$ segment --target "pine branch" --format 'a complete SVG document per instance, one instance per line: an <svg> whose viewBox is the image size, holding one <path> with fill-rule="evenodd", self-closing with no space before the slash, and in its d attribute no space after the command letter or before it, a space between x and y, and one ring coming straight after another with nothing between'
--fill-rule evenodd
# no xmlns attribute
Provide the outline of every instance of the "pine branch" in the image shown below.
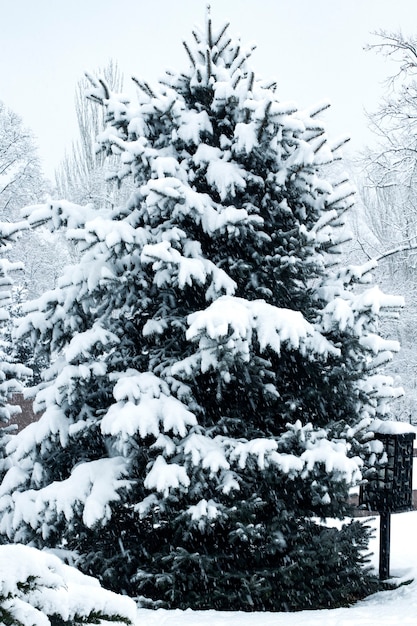
<svg viewBox="0 0 417 626"><path fill-rule="evenodd" d="M207 40L210 51L211 50L213 46L212 33L212 23L210 15L210 6L208 3L207 8Z"/></svg>
<svg viewBox="0 0 417 626"><path fill-rule="evenodd" d="M196 62L189 48L188 44L184 41L183 40L183 45L189 57L194 68L196 67Z"/></svg>
<svg viewBox="0 0 417 626"><path fill-rule="evenodd" d="M338 150L344 145L350 141L350 137L348 137L344 136L346 137L341 137L341 138L331 145L331 149L332 153L336 152Z"/></svg>
<svg viewBox="0 0 417 626"><path fill-rule="evenodd" d="M274 92L276 91L277 86L277 82L274 80L270 80L266 81L262 81L261 85L263 89L270 90Z"/></svg>
<svg viewBox="0 0 417 626"><path fill-rule="evenodd" d="M234 72L235 72L240 69L251 55L251 53L254 48L250 48L252 49L248 51L244 54L239 55L239 54L234 57L233 61L230 66L233 71Z"/></svg>
<svg viewBox="0 0 417 626"><path fill-rule="evenodd" d="M336 188L344 184L349 183L349 180L348 176L344 176L344 177L337 181L333 183L333 187Z"/></svg>
<svg viewBox="0 0 417 626"><path fill-rule="evenodd" d="M157 97L147 82L140 80L134 76L131 77L132 80L141 90L146 95L152 98L153 98Z"/></svg>
<svg viewBox="0 0 417 626"><path fill-rule="evenodd" d="M209 84L209 80L212 74L212 70L211 57L210 50L209 47L206 51L206 58L207 78L207 84Z"/></svg>
<svg viewBox="0 0 417 626"><path fill-rule="evenodd" d="M242 76L240 73L236 73L236 75L234 79L233 77L232 84L233 89L237 89L236 88L242 78Z"/></svg>
<svg viewBox="0 0 417 626"><path fill-rule="evenodd" d="M226 32L230 25L230 24L228 21L224 26L220 32L220 33L214 43L214 46L217 46L219 43L223 36ZM232 40L230 39L227 41L229 42Z"/></svg>
<svg viewBox="0 0 417 626"><path fill-rule="evenodd" d="M314 155L315 153L316 155L327 142L327 138L325 137L324 136L315 148L313 148Z"/></svg>
<svg viewBox="0 0 417 626"><path fill-rule="evenodd" d="M213 57L213 61L216 62L217 62L218 58L222 55L224 51L231 42L232 41L230 37L229 39L227 39L223 46L216 52L214 53Z"/></svg>
<svg viewBox="0 0 417 626"><path fill-rule="evenodd" d="M103 79L99 78L99 82L103 89L104 90L105 98L106 99L108 100L110 97L110 92L106 84Z"/></svg>
<svg viewBox="0 0 417 626"><path fill-rule="evenodd" d="M254 74L253 70L249 75L248 80L248 92L251 92L253 88L255 75Z"/></svg>
<svg viewBox="0 0 417 626"><path fill-rule="evenodd" d="M233 64L238 57L240 53L240 45L236 46L236 47L232 61L231 65L232 64Z"/></svg>
<svg viewBox="0 0 417 626"><path fill-rule="evenodd" d="M329 108L330 108L331 104L327 102L323 102L319 104L315 106L315 108L308 111L309 116L312 118L316 117L318 115Z"/></svg>
<svg viewBox="0 0 417 626"><path fill-rule="evenodd" d="M265 107L265 111L264 118L260 127L257 134L258 141L260 141L262 137L262 135L266 127L268 119L268 115L273 102L269 101Z"/></svg>
<svg viewBox="0 0 417 626"><path fill-rule="evenodd" d="M355 191L353 190L349 190L343 195L328 203L325 210L329 210L340 202L349 198L355 195Z"/></svg>
<svg viewBox="0 0 417 626"><path fill-rule="evenodd" d="M202 41L198 32L199 31L193 30L192 33L197 44L201 44Z"/></svg>

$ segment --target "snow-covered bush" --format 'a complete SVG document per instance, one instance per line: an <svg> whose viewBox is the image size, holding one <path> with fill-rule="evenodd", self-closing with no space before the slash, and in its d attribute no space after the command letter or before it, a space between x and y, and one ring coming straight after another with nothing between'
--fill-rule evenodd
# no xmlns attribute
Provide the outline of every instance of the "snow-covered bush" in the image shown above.
<svg viewBox="0 0 417 626"><path fill-rule="evenodd" d="M75 626L111 623L115 625L133 624L136 614L136 605L132 600L102 588L97 580L81 573L74 568L64 564L58 557L24 545L0 545L0 623L6 626Z"/></svg>
<svg viewBox="0 0 417 626"><path fill-rule="evenodd" d="M107 128L99 138L103 150L120 156L120 177L130 176L136 187L128 203L113 210L96 211L62 201L32 208L29 220L64 232L81 250L81 262L67 270L56 288L37 300L20 327L21 337L31 337L38 353L51 361L36 394L35 407L45 412L39 422L26 428L6 446L11 466L0 487L0 532L10 541L74 550L80 570L96 575L104 586L148 599L154 606L275 610L344 604L375 587L364 558L369 532L361 522L329 529L317 519L346 515L349 488L361 479L364 432L371 419L387 415L390 399L399 393L379 368L399 346L378 336L378 319L384 311L393 311L402 303L367 283L371 267L339 266L337 254L346 238L343 215L352 204L353 189L345 179L333 179L329 166L337 157L338 144L330 145L319 117L322 107L300 112L292 103L280 102L274 83L256 79L249 65L250 51L229 38L227 27L214 34L209 19L205 32L195 31L193 43L186 46L191 65L183 73L168 73L156 88L138 79L138 102L110 92L103 81L93 79L91 96L106 109Z"/></svg>

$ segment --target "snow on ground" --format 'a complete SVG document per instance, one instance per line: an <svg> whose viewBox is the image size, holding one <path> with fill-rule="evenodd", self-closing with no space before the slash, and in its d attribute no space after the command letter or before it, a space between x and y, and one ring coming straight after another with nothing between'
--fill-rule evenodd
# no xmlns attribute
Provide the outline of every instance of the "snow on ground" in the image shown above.
<svg viewBox="0 0 417 626"><path fill-rule="evenodd" d="M305 611L294 613L255 613L203 611L173 611L159 610L155 611L140 609L138 615L137 626L409 626L417 626L417 511L407 513L393 514L391 520L391 561L390 576L407 580L414 579L411 584L404 585L393 591L380 592L358 603L353 607L330 610L312 611ZM371 520L376 530L375 536L369 548L373 552L372 563L377 571L379 564L379 516Z"/></svg>

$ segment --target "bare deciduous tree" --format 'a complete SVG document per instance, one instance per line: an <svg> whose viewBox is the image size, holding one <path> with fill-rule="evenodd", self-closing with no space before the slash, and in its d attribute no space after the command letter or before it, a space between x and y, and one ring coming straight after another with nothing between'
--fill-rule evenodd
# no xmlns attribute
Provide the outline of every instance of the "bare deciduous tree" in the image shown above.
<svg viewBox="0 0 417 626"><path fill-rule="evenodd" d="M17 218L19 209L25 204L32 203L38 201L40 188L45 186L42 175L40 163L32 134L23 125L21 118L8 108L0 100L0 215L2 220L9 220Z"/></svg>
<svg viewBox="0 0 417 626"><path fill-rule="evenodd" d="M96 104L86 97L86 93L90 86L90 81L86 76L77 85L75 96L75 107L77 118L79 134L78 139L73 142L71 149L57 169L55 174L57 195L80 204L92 203L96 207L113 206L120 195L117 184L114 179L114 171L112 158L97 150L97 136L105 128L104 112ZM111 90L121 92L123 85L123 77L116 63L111 60L106 67L97 73L103 78Z"/></svg>
<svg viewBox="0 0 417 626"><path fill-rule="evenodd" d="M355 233L357 248L365 256L379 260L379 282L392 292L404 294L406 298L406 307L397 330L402 346L401 354L394 360L394 370L400 374L407 392L402 407L403 415L417 422L417 357L414 346L417 336L417 114L417 38L406 37L400 32L379 31L376 35L377 41L369 45L368 49L384 56L392 65L392 71L387 77L385 85L385 95L376 111L368 115L370 124L377 140L375 146L367 150L360 160L360 173L357 177L362 209Z"/></svg>

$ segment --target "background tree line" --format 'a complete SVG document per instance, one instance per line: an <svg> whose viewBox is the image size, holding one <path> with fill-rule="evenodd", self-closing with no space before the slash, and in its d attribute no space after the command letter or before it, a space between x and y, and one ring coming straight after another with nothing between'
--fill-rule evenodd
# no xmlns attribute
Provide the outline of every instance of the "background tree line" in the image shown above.
<svg viewBox="0 0 417 626"><path fill-rule="evenodd" d="M385 83L385 94L377 110L368 112L369 125L374 135L373 143L353 159L352 170L358 192L358 200L351 226L354 234L349 253L362 260L373 258L379 260L376 275L379 283L391 293L402 294L405 298L405 307L395 328L388 325L387 331L395 332L402 348L399 354L395 356L391 370L400 377L405 393L398 408L398 418L417 423L417 352L415 347L417 336L417 40L411 36L406 37L402 33L381 31L375 34L368 48L369 53L382 54L387 61L387 77Z"/></svg>

